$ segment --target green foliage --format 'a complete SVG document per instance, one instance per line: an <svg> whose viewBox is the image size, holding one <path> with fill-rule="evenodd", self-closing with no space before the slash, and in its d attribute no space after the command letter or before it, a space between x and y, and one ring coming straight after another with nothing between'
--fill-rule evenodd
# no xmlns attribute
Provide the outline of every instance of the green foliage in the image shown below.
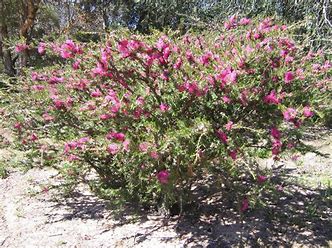
<svg viewBox="0 0 332 248"><path fill-rule="evenodd" d="M0 163L0 178L3 179L7 177L8 176L8 172L6 167L2 162L1 160Z"/></svg>
<svg viewBox="0 0 332 248"><path fill-rule="evenodd" d="M43 166L42 159L46 157L49 164L54 163L68 182L68 190L72 190L80 181L86 181L87 175L94 176L92 186L102 195L111 197L121 204L129 200L148 205L162 205L168 208L174 203L185 203L189 201L193 185L212 174L214 178L211 184L222 185L230 191L241 211L258 203L264 191L271 191L274 187L267 172L260 171L255 158L273 156L274 160L282 157L284 152L302 150L300 139L305 126L315 124L324 108L324 104L331 96L330 81L332 66L322 53L303 53L302 49L296 46L285 26L278 25L268 18L259 22L232 17L226 22L222 33L209 30L180 36L178 32L169 32L167 36L156 31L148 35L131 35L121 30L110 34L101 42L79 43L71 40L40 44L39 49L44 58L59 56L58 63L31 72L31 77L21 77L20 85L11 96L11 104L8 108L8 121L16 135L16 147L30 153L30 160Z"/></svg>

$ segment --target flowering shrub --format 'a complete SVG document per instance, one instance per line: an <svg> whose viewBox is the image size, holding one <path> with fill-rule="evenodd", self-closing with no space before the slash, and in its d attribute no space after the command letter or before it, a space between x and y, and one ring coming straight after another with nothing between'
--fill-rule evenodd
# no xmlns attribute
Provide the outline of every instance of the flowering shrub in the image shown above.
<svg viewBox="0 0 332 248"><path fill-rule="evenodd" d="M227 21L223 32L209 31L197 35L189 34L184 36L155 34L148 36L130 35L123 33L110 34L103 43L80 43L70 40L64 42L40 43L38 51L47 61L47 56L56 56L60 58L54 66L32 71L30 78L22 78L13 108L12 121L21 148L32 150L35 157L44 155L43 159L51 161L58 160L66 165L66 173L77 178L91 171L95 171L101 182L100 189L112 189L115 196L129 196L133 199L150 203L164 200L170 204L186 196L197 179L211 173L222 180L227 187L235 187L244 177L251 178L251 184L238 192L239 210L244 211L250 207L250 197L269 181L269 176L259 171L253 159L259 155L279 159L285 151L296 151L300 144L300 135L304 126L313 123L320 115L322 101L331 96L330 85L332 63L324 60L323 53L304 52L295 45L285 26L275 25L271 19L266 19L257 24L249 19L232 17ZM70 170L70 163L75 169Z"/></svg>

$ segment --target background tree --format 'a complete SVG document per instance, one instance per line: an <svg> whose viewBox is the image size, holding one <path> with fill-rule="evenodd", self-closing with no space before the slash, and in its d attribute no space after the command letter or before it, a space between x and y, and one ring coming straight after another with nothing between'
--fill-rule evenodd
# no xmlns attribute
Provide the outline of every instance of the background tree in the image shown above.
<svg viewBox="0 0 332 248"><path fill-rule="evenodd" d="M14 36L18 37L23 40L23 45L29 45L32 39L31 33L34 25L37 14L38 8L41 0L5 0L0 2L0 45L1 55L4 67L5 73L13 77L17 71L26 66L29 58L29 53L28 49L24 49L19 56L19 64L17 70L15 70L15 64L17 57L13 57L10 48L10 41Z"/></svg>

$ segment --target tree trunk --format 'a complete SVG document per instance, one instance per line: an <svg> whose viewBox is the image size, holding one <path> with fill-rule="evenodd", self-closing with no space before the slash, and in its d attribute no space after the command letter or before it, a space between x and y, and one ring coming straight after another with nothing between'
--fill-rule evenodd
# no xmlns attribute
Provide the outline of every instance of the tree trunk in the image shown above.
<svg viewBox="0 0 332 248"><path fill-rule="evenodd" d="M31 36L30 38L29 32L33 26L35 20L39 5L41 1L42 0L26 0L25 18L20 28L20 36L24 38L27 45L28 45L30 41ZM21 72L23 67L26 67L28 62L29 54L27 50L20 52L19 61L19 75Z"/></svg>
<svg viewBox="0 0 332 248"><path fill-rule="evenodd" d="M103 29L106 31L109 29L110 25L109 17L107 11L108 10L102 9L103 25Z"/></svg>
<svg viewBox="0 0 332 248"><path fill-rule="evenodd" d="M7 75L12 76L16 75L15 74L14 64L13 61L11 53L8 47L5 43L7 38L8 38L8 30L6 25L2 23L0 23L0 56L3 62L4 67L4 71Z"/></svg>

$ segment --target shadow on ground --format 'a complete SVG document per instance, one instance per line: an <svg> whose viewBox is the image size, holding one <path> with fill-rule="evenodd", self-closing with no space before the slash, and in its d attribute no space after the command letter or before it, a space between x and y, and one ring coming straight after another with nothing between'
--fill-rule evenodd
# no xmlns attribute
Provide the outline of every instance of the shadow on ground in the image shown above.
<svg viewBox="0 0 332 248"><path fill-rule="evenodd" d="M201 203L196 205L196 207L188 210L183 216L177 218L176 223L169 225L174 228L180 237L190 237L185 241L184 246L193 247L239 247L243 246L250 247L292 247L293 245L321 247L329 247L332 237L332 189L318 189L314 190L298 185L284 183L284 190L273 195L267 195L263 197L267 205L251 209L241 215L237 210L231 207L234 203L229 197L225 197L220 192L205 196L197 200ZM142 242L154 234L152 230L144 235L140 236L138 242Z"/></svg>
<svg viewBox="0 0 332 248"><path fill-rule="evenodd" d="M241 216L233 209L225 207L228 203L221 198L216 198L211 204L202 204L195 214L187 215L179 221L176 228L177 232L181 235L192 233L192 238L187 241L187 244L193 243L198 244L194 247L202 247L200 243L207 243L207 247L229 247L233 246L268 247L284 247L291 246L295 244L309 246L329 247L328 242L332 240L332 224L331 219L332 209L331 194L331 190L312 190L307 188L294 185L286 185L284 191L273 196L265 196L265 200L268 204L263 207L249 210Z"/></svg>
<svg viewBox="0 0 332 248"><path fill-rule="evenodd" d="M312 189L284 181L292 172L286 169L278 168L280 177L276 176L270 179L279 184L283 184L283 190L273 194L262 196L266 205L249 209L242 215L232 207L236 201L230 197L231 191L227 196L210 188L205 183L203 191L197 196L197 203L187 208L185 213L181 216L162 218L151 227L125 238L134 238L137 245L142 244L147 240L153 238L155 233L166 227L175 230L179 238L184 237L184 247L237 247L241 246L260 247L289 247L296 245L327 247L332 240L332 189ZM70 214L66 214L61 217L49 216L54 222L76 218L87 219L92 218L103 219L107 213L107 203L87 195L78 194L63 202L55 204L53 208L64 207L71 209ZM125 225L129 223L143 224L147 221L150 214L131 206L115 216L118 222L112 228ZM162 243L172 242L173 237L159 238Z"/></svg>
<svg viewBox="0 0 332 248"><path fill-rule="evenodd" d="M75 192L74 194L69 197L58 200L51 199L53 204L50 213L46 214L48 218L48 222L45 224L49 224L68 220L77 219L85 220L90 219L103 219L106 211L107 211L107 202L99 199L94 195L85 192L83 193L79 192Z"/></svg>

